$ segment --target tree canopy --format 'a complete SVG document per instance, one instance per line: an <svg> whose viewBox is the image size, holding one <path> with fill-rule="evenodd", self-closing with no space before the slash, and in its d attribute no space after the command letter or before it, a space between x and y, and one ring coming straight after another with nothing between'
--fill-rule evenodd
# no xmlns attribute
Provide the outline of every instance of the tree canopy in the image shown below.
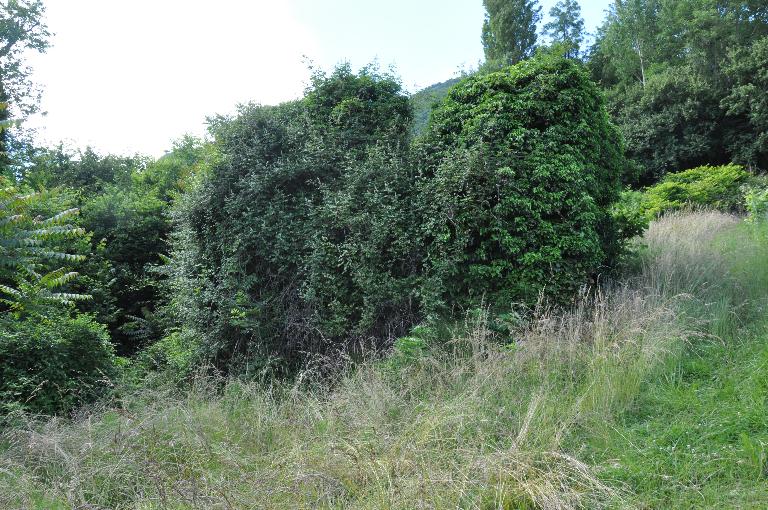
<svg viewBox="0 0 768 510"><path fill-rule="evenodd" d="M486 16L482 30L482 41L487 65L497 67L515 64L532 55L535 49L537 40L537 25L541 19L541 8L538 4L538 0L483 0L483 4L486 10Z"/></svg>
<svg viewBox="0 0 768 510"><path fill-rule="evenodd" d="M566 56L574 58L579 56L584 39L584 21L581 15L581 7L578 0L560 0L549 10L550 21L544 25L543 32L553 43L563 45Z"/></svg>
<svg viewBox="0 0 768 510"><path fill-rule="evenodd" d="M23 115L29 114L37 108L38 92L29 81L31 70L24 62L22 56L25 51L44 52L49 46L50 34L44 20L45 7L42 0L8 0L0 5L0 98L4 92L12 105Z"/></svg>
<svg viewBox="0 0 768 510"><path fill-rule="evenodd" d="M668 172L709 164L738 163L750 168L765 168L768 161L764 143L764 128L760 111L765 88L761 71L764 39L768 34L768 9L764 2L728 0L616 0L598 34L590 59L593 75L607 91L609 106L627 142L628 153L638 164L641 183L652 183Z"/></svg>

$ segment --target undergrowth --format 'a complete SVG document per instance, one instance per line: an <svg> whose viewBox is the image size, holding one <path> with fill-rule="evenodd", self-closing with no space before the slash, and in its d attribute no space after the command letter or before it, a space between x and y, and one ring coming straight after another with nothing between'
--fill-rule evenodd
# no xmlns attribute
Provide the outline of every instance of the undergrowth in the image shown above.
<svg viewBox="0 0 768 510"><path fill-rule="evenodd" d="M653 223L643 240L647 247L635 275L585 295L566 313L540 307L525 321L501 335L484 314L470 317L450 342L404 342L409 356L398 361L374 359L353 366L337 360L339 375L330 386L311 368L293 383L229 381L222 391L220 382L200 376L188 393L162 386L138 391L115 404L84 411L73 420L29 421L0 435L0 508L223 508L345 508L368 509L456 508L487 509L649 508L733 507L760 497L765 503L765 405L768 352L764 321L768 279L765 238L733 216L713 212L672 213Z"/></svg>

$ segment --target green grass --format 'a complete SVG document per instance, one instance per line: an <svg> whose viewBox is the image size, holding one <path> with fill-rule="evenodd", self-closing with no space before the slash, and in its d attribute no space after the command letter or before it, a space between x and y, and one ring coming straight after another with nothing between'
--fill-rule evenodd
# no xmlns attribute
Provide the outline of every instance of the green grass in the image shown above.
<svg viewBox="0 0 768 510"><path fill-rule="evenodd" d="M673 214L653 224L646 236L647 254L635 275L577 303L571 311L536 310L532 319L505 336L490 332L486 318L473 315L447 342L410 353L405 359L373 360L354 366L339 361L332 385L310 369L295 383L229 381L225 386L201 376L187 393L164 387L147 388L71 420L34 420L0 435L0 508L236 509L257 508L399 509L430 508L504 509L631 508L765 508L768 504L766 473L768 362L768 256L766 240L733 217L716 213Z"/></svg>
<svg viewBox="0 0 768 510"><path fill-rule="evenodd" d="M705 323L698 329L703 337L688 344L680 355L671 357L659 367L658 375L644 382L635 405L598 434L585 434L589 461L599 469L603 478L626 484L632 491L631 504L639 508L768 508L768 307L768 251L763 229L756 232L742 225L718 238L714 244L726 256L734 284L728 291L688 305L688 312Z"/></svg>
<svg viewBox="0 0 768 510"><path fill-rule="evenodd" d="M768 508L768 484L766 478L766 460L768 441L768 334L764 325L756 331L745 332L745 338L736 345L710 343L693 348L677 361L664 378L643 385L636 407L602 435L589 437L589 446L593 453L591 461L600 466L602 476L626 483L635 495L630 499L641 508Z"/></svg>

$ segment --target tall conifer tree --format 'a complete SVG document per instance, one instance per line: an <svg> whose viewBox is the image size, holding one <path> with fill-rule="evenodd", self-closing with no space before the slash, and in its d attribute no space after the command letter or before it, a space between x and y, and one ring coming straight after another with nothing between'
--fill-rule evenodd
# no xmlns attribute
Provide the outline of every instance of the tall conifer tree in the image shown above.
<svg viewBox="0 0 768 510"><path fill-rule="evenodd" d="M487 64L493 67L515 64L532 55L535 49L537 40L537 25L541 18L541 8L538 4L538 0L484 0L484 5L486 9L486 18L483 26L482 39Z"/></svg>

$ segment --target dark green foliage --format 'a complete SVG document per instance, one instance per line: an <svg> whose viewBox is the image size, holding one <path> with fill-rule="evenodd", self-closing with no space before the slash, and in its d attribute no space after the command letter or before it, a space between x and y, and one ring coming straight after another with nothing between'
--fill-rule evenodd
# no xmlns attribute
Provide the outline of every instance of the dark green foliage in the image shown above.
<svg viewBox="0 0 768 510"><path fill-rule="evenodd" d="M538 0L482 0L486 10L486 17L482 31L482 40L486 61L486 67L492 69L518 63L533 54L536 46L537 36L537 25L541 18L541 8L538 4Z"/></svg>
<svg viewBox="0 0 768 510"><path fill-rule="evenodd" d="M368 147L384 142L389 143L404 142L412 115L409 104L401 92L401 84L391 77L378 76L373 68L366 68L357 77L352 73L350 66L338 67L332 76L327 77L323 74L316 74L313 78L313 83L301 104L308 114L311 129L320 131L316 136L328 137L341 145L335 148L340 152L345 153L344 158L363 156Z"/></svg>
<svg viewBox="0 0 768 510"><path fill-rule="evenodd" d="M167 321L158 315L164 277L159 267L168 251L167 240L172 230L168 210L178 193L188 186L212 155L207 145L188 136L176 144L170 153L156 161L141 157L102 156L89 149L74 155L59 148L52 150L39 150L31 167L23 175L24 182L43 187L59 186L68 190L73 202L82 209L79 225L91 233L88 251L94 252L81 267L82 277L76 283L79 289L95 296L92 301L80 304L80 309L94 314L100 322L107 324L120 354L131 354L160 337Z"/></svg>
<svg viewBox="0 0 768 510"><path fill-rule="evenodd" d="M218 119L212 124L221 158L201 187L185 198L178 214L176 287L177 299L173 309L206 340L204 344L212 358L222 364L243 354L263 361L274 355L291 360L302 350L325 350L349 339L380 335L392 327L392 312L410 308L407 282L411 268L408 227L412 213L403 197L411 183L400 155L405 148L411 116L407 98L400 93L400 83L369 68L356 75L345 65L329 76L317 74L304 100L274 107L244 106L236 119Z"/></svg>
<svg viewBox="0 0 768 510"><path fill-rule="evenodd" d="M94 309L89 306L85 310L97 312L99 319L110 326L113 339L121 354L131 354L144 344L160 337L160 326L153 316L160 298L159 276L150 270L151 266L161 264L161 256L167 252L166 239L170 231L170 222L166 212L170 205L149 190L114 187L88 201L83 205L83 223L93 234L94 256L90 263L88 276L94 280L90 283L100 290L104 297L112 298L111 307L101 310L94 308L107 303L93 303Z"/></svg>
<svg viewBox="0 0 768 510"><path fill-rule="evenodd" d="M617 109L617 122L621 126L628 149L628 156L643 164L639 182L646 185L655 182L667 173L711 163L728 163L730 159L723 145L722 126L722 116L719 110L717 93L705 82L699 80L689 68L679 68L649 76L645 88L634 87L611 96Z"/></svg>
<svg viewBox="0 0 768 510"><path fill-rule="evenodd" d="M729 128L725 135L725 150L733 156L734 160L750 166L762 169L768 169L768 91L768 38L764 36L750 46L738 48L730 56L725 70L731 84L730 92L721 102L721 107L725 109L726 118Z"/></svg>
<svg viewBox="0 0 768 510"><path fill-rule="evenodd" d="M420 201L430 206L423 229L429 240L429 277L426 291L436 303L450 305L486 302L503 307L521 301L530 304L536 301L541 291L557 301L567 301L575 290L616 254L619 248L618 232L607 210L620 192L620 177L625 165L619 136L604 111L602 96L581 65L562 58L538 58L497 73L470 78L453 88L444 103L435 111L421 147L426 161L423 171L427 178Z"/></svg>
<svg viewBox="0 0 768 510"><path fill-rule="evenodd" d="M476 306L484 299L503 308L515 301L534 303L543 289L548 297L563 303L620 250L620 233L607 210L620 191L620 176L625 164L618 135L608 120L600 94L580 65L561 58L539 58L502 72L466 80L455 87L435 111L426 132L412 151L407 145L408 103L394 80L367 69L356 75L343 66L329 76L318 76L303 100L274 107L245 106L237 118L215 120L214 128L221 157L208 178L179 204L174 268L172 313L179 315L185 333L199 336L204 353L222 367L243 356L250 366L297 359L302 351L326 351L360 344L390 342L429 313L449 314L454 307Z"/></svg>
<svg viewBox="0 0 768 510"><path fill-rule="evenodd" d="M114 362L112 347L105 329L90 317L73 313L74 303L91 297L73 292L73 279L78 275L69 267L85 258L72 247L82 248L84 229L70 223L78 210L74 209L59 210L59 205L67 199L45 193L22 192L5 179L0 177L0 304L0 415L15 410L51 413L61 412L98 393L105 387L101 379L112 371Z"/></svg>
<svg viewBox="0 0 768 510"><path fill-rule="evenodd" d="M13 321L6 317L0 319L0 416L16 410L49 414L58 414L66 411L101 394L110 387L109 377L114 374L115 362L112 346L105 328L86 315L78 315L71 317L67 311L42 315L33 314Z"/></svg>
<svg viewBox="0 0 768 510"><path fill-rule="evenodd" d="M342 338L347 335L364 338L371 335L380 338L393 338L403 332L417 317L422 247L417 243L419 226L422 222L419 204L412 203L415 196L414 173L393 148L377 147L369 152L365 161L346 168L337 191L325 187L322 203L314 219L318 222L311 244L311 253L306 262L307 278L304 297L314 308L322 331L328 336Z"/></svg>
<svg viewBox="0 0 768 510"><path fill-rule="evenodd" d="M595 76L608 91L609 105L627 142L628 155L641 165L640 184L653 184L666 173L707 164L726 164L732 162L756 169L764 168L768 162L766 147L765 69L767 64L765 37L768 33L768 11L764 2L735 0L617 0L599 33L589 62Z"/></svg>
<svg viewBox="0 0 768 510"><path fill-rule="evenodd" d="M8 128L11 124L10 114L8 106L8 98L1 81L0 82L0 176L11 178L10 169L10 160L7 147Z"/></svg>
<svg viewBox="0 0 768 510"><path fill-rule="evenodd" d="M34 165L22 177L31 185L48 188L57 187L68 187L80 194L82 202L106 191L107 187L114 186L123 189L130 187L132 175L142 172L149 165L149 160L140 156L129 157L109 155L102 156L89 147L73 155L60 146L54 149L45 149L39 150L34 161Z"/></svg>

